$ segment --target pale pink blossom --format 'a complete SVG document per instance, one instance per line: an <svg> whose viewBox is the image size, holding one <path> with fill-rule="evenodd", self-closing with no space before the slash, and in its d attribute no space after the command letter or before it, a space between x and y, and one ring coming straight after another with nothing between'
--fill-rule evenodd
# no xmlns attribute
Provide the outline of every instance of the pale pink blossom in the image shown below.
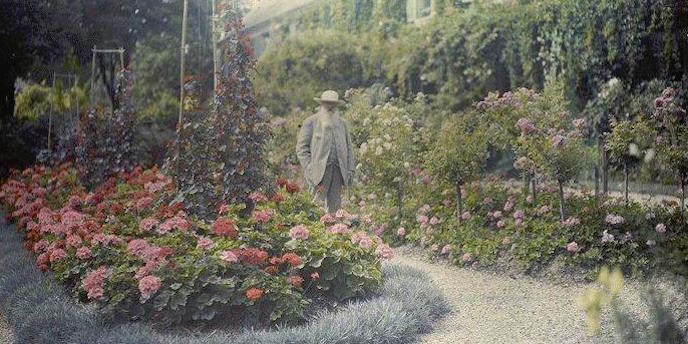
<svg viewBox="0 0 688 344"><path fill-rule="evenodd" d="M76 252L76 257L81 260L86 260L90 258L91 258L92 254L91 249L85 246L81 246L83 247L78 248Z"/></svg>
<svg viewBox="0 0 688 344"><path fill-rule="evenodd" d="M338 224L336 224L327 228L327 230L329 233L338 234L342 234L349 233L349 228L347 225L340 223Z"/></svg>
<svg viewBox="0 0 688 344"><path fill-rule="evenodd" d="M157 219L150 217L141 220L138 227L141 232L148 232L152 230L160 223Z"/></svg>
<svg viewBox="0 0 688 344"><path fill-rule="evenodd" d="M438 251L439 247L437 244L432 244L430 248L431 251L434 252Z"/></svg>
<svg viewBox="0 0 688 344"><path fill-rule="evenodd" d="M610 243L615 241L614 237L615 236L611 234L606 230L604 230L601 241L603 244L606 243Z"/></svg>
<svg viewBox="0 0 688 344"><path fill-rule="evenodd" d="M567 227L572 228L570 227L575 227L579 226L581 222L579 218L577 217L572 216L568 218L562 223L565 227Z"/></svg>
<svg viewBox="0 0 688 344"><path fill-rule="evenodd" d="M59 261L65 258L66 258L66 252L62 249L57 248L53 250L52 250L49 257L49 261L52 263Z"/></svg>
<svg viewBox="0 0 688 344"><path fill-rule="evenodd" d="M100 266L98 269L88 272L83 280L81 285L82 289L86 291L88 299L93 300L102 299L104 292L104 285L105 281L110 275L110 271L104 266Z"/></svg>
<svg viewBox="0 0 688 344"><path fill-rule="evenodd" d="M441 252L442 255L448 255L450 254L452 250L451 245L447 244L442 247Z"/></svg>
<svg viewBox="0 0 688 344"><path fill-rule="evenodd" d="M439 224L440 222L438 218L433 216L429 221L429 224L433 226Z"/></svg>
<svg viewBox="0 0 688 344"><path fill-rule="evenodd" d="M471 213L469 211L465 211L462 215L461 213L461 219L467 221L471 219L472 217Z"/></svg>
<svg viewBox="0 0 688 344"><path fill-rule="evenodd" d="M293 227L290 229L290 235L291 239L296 240L304 240L308 239L309 235L309 229L302 225L298 225Z"/></svg>
<svg viewBox="0 0 688 344"><path fill-rule="evenodd" d="M497 228L501 229L505 227L505 221L503 220L499 220L496 225L497 227Z"/></svg>
<svg viewBox="0 0 688 344"><path fill-rule="evenodd" d="M614 226L615 225L619 225L625 223L625 219L622 216L613 214L608 214L605 218L605 222L610 225Z"/></svg>
<svg viewBox="0 0 688 344"><path fill-rule="evenodd" d="M215 245L214 241L212 239L205 237L200 237L197 242L196 248L198 249L205 250L203 251L211 250Z"/></svg>
<svg viewBox="0 0 688 344"><path fill-rule="evenodd" d="M379 258L384 259L392 259L394 256L394 251L388 245L384 244L379 244L381 245L378 245L375 251L376 254Z"/></svg>
<svg viewBox="0 0 688 344"><path fill-rule="evenodd" d="M574 241L569 243L568 243L566 247L567 251L571 253L577 253L580 249L578 244Z"/></svg>
<svg viewBox="0 0 688 344"><path fill-rule="evenodd" d="M230 264L237 263L239 260L236 254L231 251L224 251L219 254L220 259Z"/></svg>
<svg viewBox="0 0 688 344"><path fill-rule="evenodd" d="M664 223L660 223L655 226L655 230L656 232L661 234L666 233L666 231L667 229L665 224Z"/></svg>
<svg viewBox="0 0 688 344"><path fill-rule="evenodd" d="M397 236L401 237L405 236L405 228L403 227L401 227L397 229Z"/></svg>
<svg viewBox="0 0 688 344"><path fill-rule="evenodd" d="M471 253L464 253L462 257L462 261L465 263L469 263L473 261L473 255L472 257Z"/></svg>

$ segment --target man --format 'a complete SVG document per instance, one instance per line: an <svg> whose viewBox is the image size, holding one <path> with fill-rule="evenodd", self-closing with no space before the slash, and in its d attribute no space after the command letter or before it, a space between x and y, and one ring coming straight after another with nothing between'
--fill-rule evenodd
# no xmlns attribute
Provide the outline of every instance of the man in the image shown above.
<svg viewBox="0 0 688 344"><path fill-rule="evenodd" d="M343 103L339 99L337 92L327 89L320 98L313 98L320 103L318 113L306 119L302 125L297 142L297 155L310 189L316 193L316 198L325 203L328 212L333 213L341 208L341 195L343 187L352 185L355 166L355 157L348 126L340 117L337 110L337 106Z"/></svg>

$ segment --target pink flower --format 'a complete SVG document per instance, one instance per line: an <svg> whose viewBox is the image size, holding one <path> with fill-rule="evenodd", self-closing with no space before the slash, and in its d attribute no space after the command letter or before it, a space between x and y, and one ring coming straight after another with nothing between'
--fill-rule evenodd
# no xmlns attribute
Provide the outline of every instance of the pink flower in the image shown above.
<svg viewBox="0 0 688 344"><path fill-rule="evenodd" d="M516 122L516 127L520 130L522 135L528 135L533 133L537 131L536 127L535 126L529 119L525 118L521 118Z"/></svg>
<svg viewBox="0 0 688 344"><path fill-rule="evenodd" d="M142 232L148 232L152 230L153 228L159 224L159 222L157 219L150 217L142 219L139 223L139 230Z"/></svg>
<svg viewBox="0 0 688 344"><path fill-rule="evenodd" d="M521 210L516 210L513 215L514 219L518 220L519 219L523 219L524 217L524 212Z"/></svg>
<svg viewBox="0 0 688 344"><path fill-rule="evenodd" d="M148 300L152 295L158 291L161 286L161 281L159 277L153 276L146 276L139 280L138 288L141 293L141 299L142 303Z"/></svg>
<svg viewBox="0 0 688 344"><path fill-rule="evenodd" d="M610 225L614 226L615 225L619 225L625 223L625 219L622 216L613 214L608 214L605 218L605 222Z"/></svg>
<svg viewBox="0 0 688 344"><path fill-rule="evenodd" d="M427 203L420 208L418 209L418 213L422 215L424 215L428 213L431 209L431 208Z"/></svg>
<svg viewBox="0 0 688 344"><path fill-rule="evenodd" d="M511 244L511 239L507 236L505 236L502 241L502 245L507 245Z"/></svg>
<svg viewBox="0 0 688 344"><path fill-rule="evenodd" d="M327 228L327 230L329 233L338 234L342 234L349 233L350 230L349 229L347 225L343 224L339 223L341 224L336 224Z"/></svg>
<svg viewBox="0 0 688 344"><path fill-rule="evenodd" d="M505 221L503 220L499 220L496 225L497 227L497 228L501 229L505 227Z"/></svg>
<svg viewBox="0 0 688 344"><path fill-rule="evenodd" d="M484 197L483 204L485 206L490 206L494 203L493 202L492 198L488 197L486 197L485 199Z"/></svg>
<svg viewBox="0 0 688 344"><path fill-rule="evenodd" d="M620 241L623 245L624 244L628 242L632 241L633 237L631 233L627 231L627 233L626 231L622 237L621 237Z"/></svg>
<svg viewBox="0 0 688 344"><path fill-rule="evenodd" d="M417 222L421 225L427 225L429 221L429 218L425 215L421 215L417 216Z"/></svg>
<svg viewBox="0 0 688 344"><path fill-rule="evenodd" d="M254 211L252 216L254 221L257 223L267 223L270 219L274 213L270 210L264 210L262 211Z"/></svg>
<svg viewBox="0 0 688 344"><path fill-rule="evenodd" d="M462 261L465 263L469 263L473 261L473 255L472 257L471 253L464 253L464 255L462 257Z"/></svg>
<svg viewBox="0 0 688 344"><path fill-rule="evenodd" d="M532 195L528 195L526 198L526 202L528 203L532 203L533 202L533 198Z"/></svg>
<svg viewBox="0 0 688 344"><path fill-rule="evenodd" d="M429 221L429 224L433 226L438 224L440 222L439 219L433 216Z"/></svg>
<svg viewBox="0 0 688 344"><path fill-rule="evenodd" d="M467 221L471 219L472 217L471 213L469 211L465 211L462 215L461 213L461 219Z"/></svg>
<svg viewBox="0 0 688 344"><path fill-rule="evenodd" d="M157 231L160 234L165 234L170 232L175 229L182 231L187 231L190 227L190 223L184 218L179 215L173 217L165 221L165 222L158 226Z"/></svg>
<svg viewBox="0 0 688 344"><path fill-rule="evenodd" d="M82 244L82 240L80 236L76 235L68 235L66 239L66 243L68 247L73 248L77 248L81 246Z"/></svg>
<svg viewBox="0 0 688 344"><path fill-rule="evenodd" d="M78 248L76 252L76 257L81 260L86 260L90 258L91 258L92 254L91 249L85 246L81 246L83 247Z"/></svg>
<svg viewBox="0 0 688 344"><path fill-rule="evenodd" d="M430 248L431 251L434 252L438 251L439 247L437 244L432 244Z"/></svg>
<svg viewBox="0 0 688 344"><path fill-rule="evenodd" d="M71 195L69 199L68 198L67 206L72 209L77 209L82 203L82 201L80 197L76 195Z"/></svg>
<svg viewBox="0 0 688 344"><path fill-rule="evenodd" d="M214 241L212 239L204 237L202 237L198 239L196 248L203 250L211 250L215 245Z"/></svg>
<svg viewBox="0 0 688 344"><path fill-rule="evenodd" d="M661 223L660 223L655 226L655 228L656 232L661 234L665 233L667 229L665 224Z"/></svg>
<svg viewBox="0 0 688 344"><path fill-rule="evenodd" d="M551 144L552 148L557 149L562 149L566 146L568 138L565 136L557 134L551 138Z"/></svg>
<svg viewBox="0 0 688 344"><path fill-rule="evenodd" d="M452 250L451 245L447 244L442 247L441 252L442 255L446 255L450 254Z"/></svg>
<svg viewBox="0 0 688 344"><path fill-rule="evenodd" d="M127 249L129 253L137 257L142 258L144 257L151 246L145 239L134 239L129 242L127 246Z"/></svg>
<svg viewBox="0 0 688 344"><path fill-rule="evenodd" d="M66 258L66 253L63 249L55 248L50 254L49 259L50 263L53 263L61 260L65 258Z"/></svg>
<svg viewBox="0 0 688 344"><path fill-rule="evenodd" d="M398 228L397 232L397 236L402 237L405 235L405 228L403 227L399 227L401 228Z"/></svg>
<svg viewBox="0 0 688 344"><path fill-rule="evenodd" d="M523 224L523 219L519 218L517 219L515 219L514 224L517 227L521 226L522 222Z"/></svg>
<svg viewBox="0 0 688 344"><path fill-rule="evenodd" d="M33 252L39 254L45 252L48 246L48 242L45 240L40 240L33 245Z"/></svg>
<svg viewBox="0 0 688 344"><path fill-rule="evenodd" d="M230 264L237 263L239 260L236 254L231 251L224 251L219 254L220 259Z"/></svg>
<svg viewBox="0 0 688 344"><path fill-rule="evenodd" d="M88 299L92 300L101 299L104 293L104 285L105 281L110 275L110 271L104 266L100 266L98 269L88 272L83 280L81 285L82 289L86 291Z"/></svg>
<svg viewBox="0 0 688 344"><path fill-rule="evenodd" d="M542 216L545 215L551 211L551 209L549 206L545 205L544 205L539 208L538 207L537 214L538 216Z"/></svg>
<svg viewBox="0 0 688 344"><path fill-rule="evenodd" d="M581 222L579 218L573 216L568 218L562 223L565 227L567 227L572 228L570 227L575 227L579 226Z"/></svg>
<svg viewBox="0 0 688 344"><path fill-rule="evenodd" d="M614 237L611 233L610 235L607 230L604 230L601 241L603 244L606 243L610 243L615 241Z"/></svg>
<svg viewBox="0 0 688 344"><path fill-rule="evenodd" d="M577 243L574 241L569 243L568 243L566 247L567 251L571 253L576 253L579 251L579 247Z"/></svg>
<svg viewBox="0 0 688 344"><path fill-rule="evenodd" d="M442 202L442 204L446 207L450 207L452 205L452 201L449 199L444 199Z"/></svg>
<svg viewBox="0 0 688 344"><path fill-rule="evenodd" d="M305 226L301 225L293 226L290 230L290 236L292 240L304 240L308 239L309 235L309 231Z"/></svg>
<svg viewBox="0 0 688 344"><path fill-rule="evenodd" d="M337 222L335 217L331 214L327 213L320 218L320 222L326 225L331 224L333 224Z"/></svg>
<svg viewBox="0 0 688 344"><path fill-rule="evenodd" d="M378 245L375 251L376 254L379 258L384 259L392 259L394 256L394 252L388 245L384 244L379 244L381 245Z"/></svg>
<svg viewBox="0 0 688 344"><path fill-rule="evenodd" d="M359 246L364 249L367 250L372 246L372 240L367 236L363 236L358 243Z"/></svg>
<svg viewBox="0 0 688 344"><path fill-rule="evenodd" d="M136 203L136 210L140 212L150 207L153 202L153 198L151 197L141 197Z"/></svg>
<svg viewBox="0 0 688 344"><path fill-rule="evenodd" d="M498 219L502 218L503 214L501 211L495 211L492 216L496 219Z"/></svg>
<svg viewBox="0 0 688 344"><path fill-rule="evenodd" d="M72 210L63 213L61 223L65 226L70 230L78 227L84 224L85 219L84 215Z"/></svg>

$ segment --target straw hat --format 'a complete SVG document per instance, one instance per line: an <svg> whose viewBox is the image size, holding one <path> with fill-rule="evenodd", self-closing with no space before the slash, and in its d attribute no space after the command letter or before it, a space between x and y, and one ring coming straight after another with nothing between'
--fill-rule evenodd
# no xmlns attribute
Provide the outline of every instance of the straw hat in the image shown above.
<svg viewBox="0 0 688 344"><path fill-rule="evenodd" d="M344 102L340 100L337 92L332 90L325 90L320 98L315 98L313 99L321 103L342 104L344 104Z"/></svg>

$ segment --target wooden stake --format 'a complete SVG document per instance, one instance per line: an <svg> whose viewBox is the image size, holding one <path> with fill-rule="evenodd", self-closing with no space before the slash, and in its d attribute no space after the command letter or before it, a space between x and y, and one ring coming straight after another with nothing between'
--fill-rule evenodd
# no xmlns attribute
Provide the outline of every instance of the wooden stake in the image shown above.
<svg viewBox="0 0 688 344"><path fill-rule="evenodd" d="M185 54L186 36L187 20L188 4L188 0L184 0L183 5L182 31L181 45L180 68L180 104L178 124L178 132L180 129L182 124L183 114L184 90L184 76Z"/></svg>

